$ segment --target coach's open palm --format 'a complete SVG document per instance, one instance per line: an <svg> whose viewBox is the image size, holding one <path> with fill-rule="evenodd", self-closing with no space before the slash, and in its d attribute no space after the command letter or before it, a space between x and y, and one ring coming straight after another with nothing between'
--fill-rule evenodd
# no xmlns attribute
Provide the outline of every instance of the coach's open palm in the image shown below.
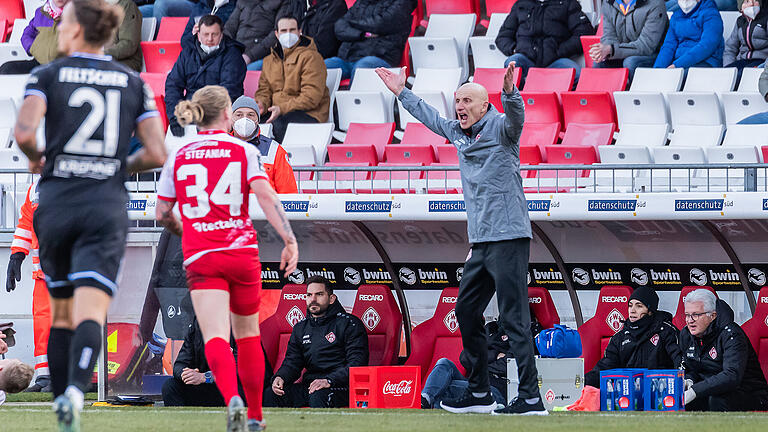
<svg viewBox="0 0 768 432"><path fill-rule="evenodd" d="M406 77L407 79L406 67L402 67L399 74L395 74L388 69L384 68L377 68L375 71L385 84L395 95L399 96L400 92L405 88Z"/></svg>
<svg viewBox="0 0 768 432"><path fill-rule="evenodd" d="M514 79L515 63L513 60L508 66L505 73L504 78L503 89L505 93L510 93L514 87Z"/></svg>

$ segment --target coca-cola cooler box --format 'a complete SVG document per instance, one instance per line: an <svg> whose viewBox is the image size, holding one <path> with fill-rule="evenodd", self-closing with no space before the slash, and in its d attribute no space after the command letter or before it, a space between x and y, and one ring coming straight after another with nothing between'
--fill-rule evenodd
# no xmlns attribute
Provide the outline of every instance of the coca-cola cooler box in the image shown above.
<svg viewBox="0 0 768 432"><path fill-rule="evenodd" d="M684 371L672 369L673 370L646 370L643 382L643 392L644 406L646 411L680 411L685 409L683 400L684 388Z"/></svg>
<svg viewBox="0 0 768 432"><path fill-rule="evenodd" d="M370 367L351 367L349 378L349 408L390 408L395 409L410 408L419 409L421 390L419 386L421 381L421 370L419 366L374 366Z"/></svg>
<svg viewBox="0 0 768 432"><path fill-rule="evenodd" d="M600 411L642 411L644 406L643 387L645 369L613 369L609 370L600 371Z"/></svg>
<svg viewBox="0 0 768 432"><path fill-rule="evenodd" d="M551 410L556 407L565 407L576 401L580 396L584 380L584 358L565 358L561 359L536 357L537 376L538 384L545 408ZM519 383L516 360L511 358L507 362L507 380L508 384L507 393L509 400L517 396Z"/></svg>

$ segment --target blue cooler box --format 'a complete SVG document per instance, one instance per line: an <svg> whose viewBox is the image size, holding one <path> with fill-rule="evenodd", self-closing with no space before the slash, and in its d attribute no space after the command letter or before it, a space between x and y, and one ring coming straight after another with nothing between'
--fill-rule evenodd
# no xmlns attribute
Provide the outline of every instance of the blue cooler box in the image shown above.
<svg viewBox="0 0 768 432"><path fill-rule="evenodd" d="M680 370L647 370L645 376L643 383L643 392L644 406L646 411L677 411L684 410L683 396L684 392L684 371Z"/></svg>
<svg viewBox="0 0 768 432"><path fill-rule="evenodd" d="M600 371L600 411L642 411L644 406L643 387L645 369L615 369Z"/></svg>

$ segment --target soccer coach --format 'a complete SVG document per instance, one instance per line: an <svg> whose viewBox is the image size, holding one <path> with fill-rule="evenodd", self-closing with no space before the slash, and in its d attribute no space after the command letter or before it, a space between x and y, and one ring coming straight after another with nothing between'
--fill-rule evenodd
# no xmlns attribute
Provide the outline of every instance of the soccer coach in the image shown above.
<svg viewBox="0 0 768 432"><path fill-rule="evenodd" d="M382 67L375 70L386 85L399 99L405 109L435 133L446 138L457 148L467 215L468 237L472 247L465 263L456 306L456 313L461 331L469 383L467 392L455 400L443 401L442 408L457 413L472 412L489 413L497 406L490 394L487 364L487 343L484 327L483 312L496 291L501 325L508 336L519 370L519 396L506 407L495 412L502 414L547 414L540 397L530 329L530 317L527 288L527 277L531 229L519 168L519 142L524 120L524 102L513 82L514 63L510 63L505 73L502 97L503 115L489 104L487 91L483 86L473 83L464 84L455 92L455 107L458 120L442 119L438 112L405 87L406 75L404 67L398 75Z"/></svg>

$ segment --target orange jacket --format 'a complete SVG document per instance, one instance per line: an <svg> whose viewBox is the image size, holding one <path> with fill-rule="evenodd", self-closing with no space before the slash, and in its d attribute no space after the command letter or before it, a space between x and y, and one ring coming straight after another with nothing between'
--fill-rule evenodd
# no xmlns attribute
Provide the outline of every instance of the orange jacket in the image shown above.
<svg viewBox="0 0 768 432"><path fill-rule="evenodd" d="M294 173L288 159L287 153L278 142L272 139L262 135L260 133L251 139L250 143L256 146L261 151L267 143L269 147L265 155L262 151L261 161L270 183L274 190L279 194L298 193L298 190ZM229 133L234 136L234 132Z"/></svg>
<svg viewBox="0 0 768 432"><path fill-rule="evenodd" d="M33 228L33 216L38 204L38 195L37 188L39 179L35 179L27 192L25 200L21 208L18 223L14 233L14 238L11 248L12 253L22 252L26 255L32 254L33 279L44 279L44 275L40 267L39 248L38 241Z"/></svg>

